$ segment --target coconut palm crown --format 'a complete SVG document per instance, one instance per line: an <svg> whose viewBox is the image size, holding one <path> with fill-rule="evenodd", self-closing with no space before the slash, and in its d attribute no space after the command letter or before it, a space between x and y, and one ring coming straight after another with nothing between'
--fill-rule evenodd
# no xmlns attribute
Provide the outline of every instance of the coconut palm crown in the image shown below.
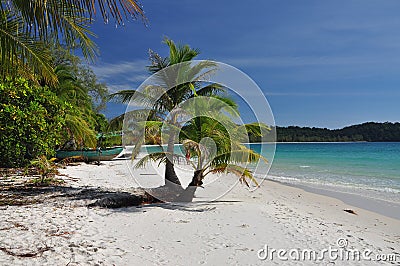
<svg viewBox="0 0 400 266"><path fill-rule="evenodd" d="M133 158L137 155L141 146L146 140L145 128L150 126L160 128L169 129L163 133L167 137L167 155L165 175L165 180L180 185L180 181L175 172L174 167L174 145L177 141L177 137L179 125L179 105L189 99L196 95L207 96L224 93L225 89L221 86L217 84L202 82L203 78L216 69L215 63L211 61L203 61L193 64L190 63L199 53L198 49L193 49L186 45L178 45L166 37L164 41L168 46L170 51L169 56L164 58L150 50L150 56L151 64L148 68L150 72L154 74L152 80L156 84L147 84L142 87L142 90L124 90L111 95L111 98L118 99L123 102L137 106L138 108L116 118L111 123L119 124L116 121L124 120L124 129L135 129L136 132L143 132L135 136L135 147L133 153ZM144 121L153 121L150 123L144 123ZM169 71L172 67L176 70ZM160 121L156 124L154 121Z"/></svg>

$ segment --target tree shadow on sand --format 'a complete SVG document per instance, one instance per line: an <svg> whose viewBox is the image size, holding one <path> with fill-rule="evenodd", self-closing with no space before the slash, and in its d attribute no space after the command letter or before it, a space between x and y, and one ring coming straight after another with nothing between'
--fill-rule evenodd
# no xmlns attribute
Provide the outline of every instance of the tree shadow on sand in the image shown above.
<svg viewBox="0 0 400 266"><path fill-rule="evenodd" d="M183 211L198 212L208 211L214 209L213 205L224 203L230 203L239 202L234 200L226 201L220 200L214 201L200 200L193 202L165 202L158 199L152 193L140 188L136 188L129 191L118 191L106 190L101 188L87 187L75 187L58 185L56 186L40 186L34 187L30 186L4 187L0 186L0 206L17 206L44 203L58 203L62 202L67 203L73 201L84 201L78 204L92 208L96 207L113 209L130 207L134 206L149 207L159 207L172 210L178 209ZM131 211L126 208L120 211Z"/></svg>
<svg viewBox="0 0 400 266"><path fill-rule="evenodd" d="M159 203L160 201L151 196L142 189L135 189L131 192L106 190L99 188L93 188L89 187L85 188L79 188L67 186L32 187L30 186L24 187L9 187L5 189L0 187L0 206L6 206L27 205L62 200L70 200L75 201L82 200L90 202L86 206L91 207L118 208L122 207L137 206L148 203Z"/></svg>

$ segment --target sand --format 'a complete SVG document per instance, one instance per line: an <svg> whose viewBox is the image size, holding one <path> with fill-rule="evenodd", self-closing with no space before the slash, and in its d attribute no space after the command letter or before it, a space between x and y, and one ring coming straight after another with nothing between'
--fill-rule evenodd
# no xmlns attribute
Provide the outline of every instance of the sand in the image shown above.
<svg viewBox="0 0 400 266"><path fill-rule="evenodd" d="M383 262L363 260L363 254L358 260L339 258L345 251L371 252L369 258L375 259L377 255L395 254L397 261L391 264L400 264L400 220L391 218L346 204L338 199L308 192L299 188L288 186L272 181L264 181L259 189L251 192L239 183L223 197L210 203L209 198L227 191L225 180L236 180L235 176L223 176L203 189L199 188L195 202L184 204L157 204L146 206L115 209L89 208L85 206L94 199L67 197L50 197L43 203L30 205L1 207L0 230L0 265L7 265L279 265L313 265L317 262L321 265L379 265ZM59 170L73 194L89 188L111 191L129 191L138 184L131 177L125 161L110 161L99 166L83 164ZM297 249L301 255L304 249L316 251L320 255L326 249L324 258L316 261L307 259L298 261L294 260L296 254L293 249ZM156 174L158 169L140 169L141 173ZM177 174L190 177L183 167ZM282 249L280 259L274 250ZM22 257L17 255L35 254L33 257ZM350 208L355 214L344 212Z"/></svg>

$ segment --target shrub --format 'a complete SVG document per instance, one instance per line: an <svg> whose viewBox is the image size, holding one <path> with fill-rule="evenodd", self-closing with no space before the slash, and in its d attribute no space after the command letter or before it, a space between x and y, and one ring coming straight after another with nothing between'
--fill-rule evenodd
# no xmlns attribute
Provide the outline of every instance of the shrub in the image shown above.
<svg viewBox="0 0 400 266"><path fill-rule="evenodd" d="M43 155L30 162L30 165L36 168L41 177L40 182L43 184L47 177L48 182L49 181L54 181L51 177L58 173L57 167L56 166L53 162L53 160L49 160Z"/></svg>
<svg viewBox="0 0 400 266"><path fill-rule="evenodd" d="M63 105L54 93L47 88L31 84L26 80L22 78L12 79L8 78L0 82L0 167L17 167L27 165L31 159L35 158L41 155L50 156L54 154L55 148L59 143L62 129L64 122L64 110Z"/></svg>

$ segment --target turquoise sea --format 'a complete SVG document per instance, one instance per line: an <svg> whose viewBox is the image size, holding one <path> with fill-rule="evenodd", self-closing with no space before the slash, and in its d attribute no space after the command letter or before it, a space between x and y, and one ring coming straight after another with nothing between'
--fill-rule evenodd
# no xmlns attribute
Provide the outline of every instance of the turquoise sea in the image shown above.
<svg viewBox="0 0 400 266"><path fill-rule="evenodd" d="M248 144L251 148L269 159L269 164L260 164L255 168L251 166L256 176L295 185L301 185L314 188L355 194L360 196L392 202L400 204L400 143L383 143L356 142L352 143L277 143L276 147L272 144ZM185 155L181 145L176 145L175 152ZM160 151L160 147L147 147L148 152Z"/></svg>
<svg viewBox="0 0 400 266"><path fill-rule="evenodd" d="M375 198L392 202L400 203L400 143L371 143L362 142L358 143L277 143L276 150L274 159L267 177L268 178L291 184L299 184L308 186L336 191L352 193L371 198ZM268 157L271 157L271 144L251 144L250 147L256 151L263 153Z"/></svg>

